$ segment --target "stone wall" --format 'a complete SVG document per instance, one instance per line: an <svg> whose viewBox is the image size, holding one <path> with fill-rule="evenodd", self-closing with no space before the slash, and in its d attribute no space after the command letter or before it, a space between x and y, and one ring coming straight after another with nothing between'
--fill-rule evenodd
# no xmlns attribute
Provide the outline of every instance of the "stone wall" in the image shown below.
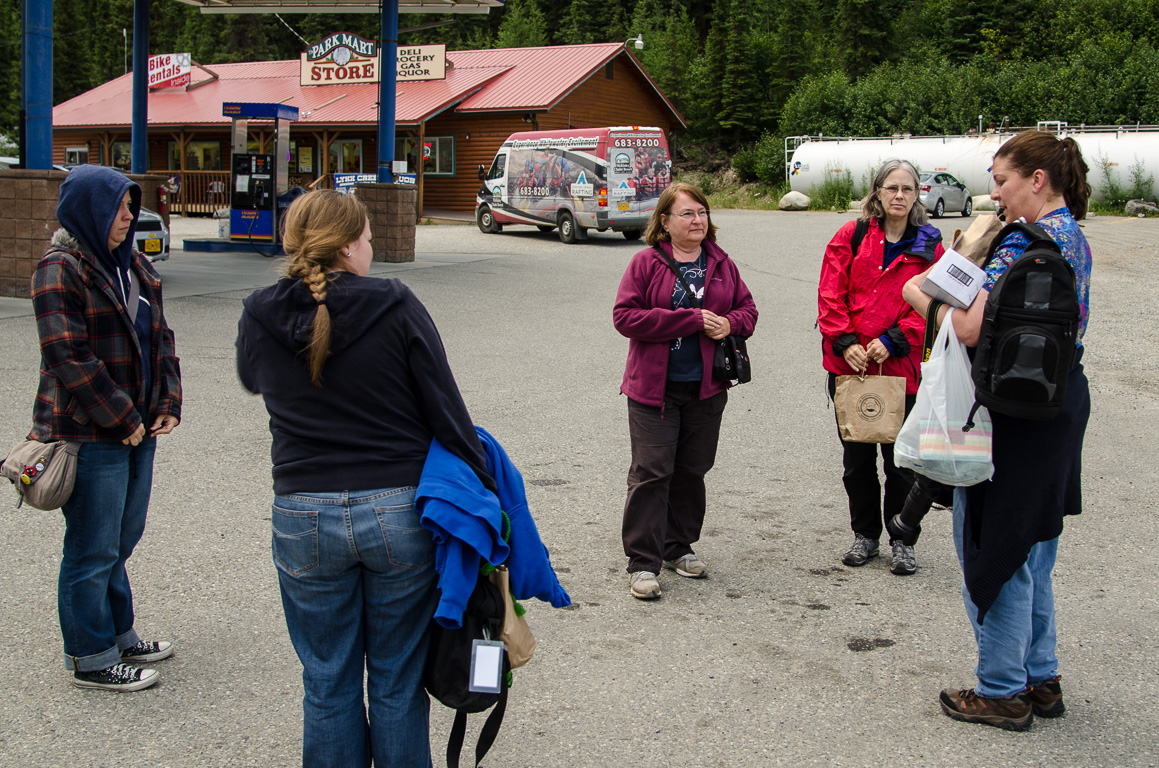
<svg viewBox="0 0 1159 768"><path fill-rule="evenodd" d="M0 296L13 297L29 297L31 277L37 262L46 249L53 233L59 226L55 216L60 184L68 174L61 171L27 170L2 170L0 174Z"/></svg>
<svg viewBox="0 0 1159 768"><path fill-rule="evenodd" d="M48 246L52 235L59 226L55 214L61 182L67 177L67 172L52 170L0 170L0 296L13 297L29 297L31 293L31 278L36 264ZM152 210L157 210L157 189L167 180L162 175L135 175L129 177L142 186L142 205Z"/></svg>
<svg viewBox="0 0 1159 768"><path fill-rule="evenodd" d="M413 185L358 183L356 187L356 193L369 209L374 261L398 263L414 261L415 253L416 208L417 190Z"/></svg>

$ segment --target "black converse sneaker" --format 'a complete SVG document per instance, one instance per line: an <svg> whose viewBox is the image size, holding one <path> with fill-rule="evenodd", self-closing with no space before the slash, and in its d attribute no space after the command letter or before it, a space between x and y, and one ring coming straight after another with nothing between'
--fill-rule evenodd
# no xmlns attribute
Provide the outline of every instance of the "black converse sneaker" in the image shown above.
<svg viewBox="0 0 1159 768"><path fill-rule="evenodd" d="M131 647L121 651L121 658L123 662L132 663L143 663L159 661L173 655L173 644L167 641L140 641Z"/></svg>
<svg viewBox="0 0 1159 768"><path fill-rule="evenodd" d="M125 664L117 664L101 670L87 671L75 670L73 684L78 687L110 690L127 692L140 690L150 687L159 681L160 675L156 670L140 668Z"/></svg>

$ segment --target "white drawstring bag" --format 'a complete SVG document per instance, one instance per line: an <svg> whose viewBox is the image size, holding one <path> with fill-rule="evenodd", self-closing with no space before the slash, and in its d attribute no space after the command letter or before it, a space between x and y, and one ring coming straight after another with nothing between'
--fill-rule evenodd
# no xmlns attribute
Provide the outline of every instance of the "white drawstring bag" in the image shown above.
<svg viewBox="0 0 1159 768"><path fill-rule="evenodd" d="M920 366L922 375L915 404L898 434L894 448L894 459L897 466L905 467L946 485L971 486L989 479L994 473L992 458L992 423L987 409L981 406L974 415L974 425L967 431L962 430L976 401L967 350L954 333L951 308L947 313L934 343L930 358Z"/></svg>

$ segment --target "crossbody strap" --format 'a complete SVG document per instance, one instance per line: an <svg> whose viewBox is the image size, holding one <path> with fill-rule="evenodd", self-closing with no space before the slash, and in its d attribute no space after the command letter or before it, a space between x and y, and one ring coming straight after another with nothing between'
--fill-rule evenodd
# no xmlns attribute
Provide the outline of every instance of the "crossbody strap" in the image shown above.
<svg viewBox="0 0 1159 768"><path fill-rule="evenodd" d="M685 290L690 302L696 308L701 308L701 303L696 297L695 293L691 288L680 271L673 256L658 251L666 260L667 265L673 272Z"/></svg>
<svg viewBox="0 0 1159 768"><path fill-rule="evenodd" d="M130 268L128 271L130 286L129 293L125 308L130 320L130 325L134 325L140 302L140 282L134 271Z"/></svg>
<svg viewBox="0 0 1159 768"><path fill-rule="evenodd" d="M933 299L930 304L927 313L923 347L921 361L926 363L930 358L937 331L937 313L944 302L938 299Z"/></svg>

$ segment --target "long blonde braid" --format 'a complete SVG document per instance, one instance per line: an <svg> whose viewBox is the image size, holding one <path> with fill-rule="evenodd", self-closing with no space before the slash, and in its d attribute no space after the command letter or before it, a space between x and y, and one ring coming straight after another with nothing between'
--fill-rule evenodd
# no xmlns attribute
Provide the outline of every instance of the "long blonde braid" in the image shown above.
<svg viewBox="0 0 1159 768"><path fill-rule="evenodd" d="M309 369L312 383L317 387L322 386L322 370L329 353L331 330L331 317L326 301L330 278L341 269L340 255L342 248L360 239L368 218L365 205L354 196L330 190L320 190L303 195L294 200L287 211L283 241L288 256L286 271L288 277L302 280L309 288L318 306L313 324L311 340L307 348Z"/></svg>

